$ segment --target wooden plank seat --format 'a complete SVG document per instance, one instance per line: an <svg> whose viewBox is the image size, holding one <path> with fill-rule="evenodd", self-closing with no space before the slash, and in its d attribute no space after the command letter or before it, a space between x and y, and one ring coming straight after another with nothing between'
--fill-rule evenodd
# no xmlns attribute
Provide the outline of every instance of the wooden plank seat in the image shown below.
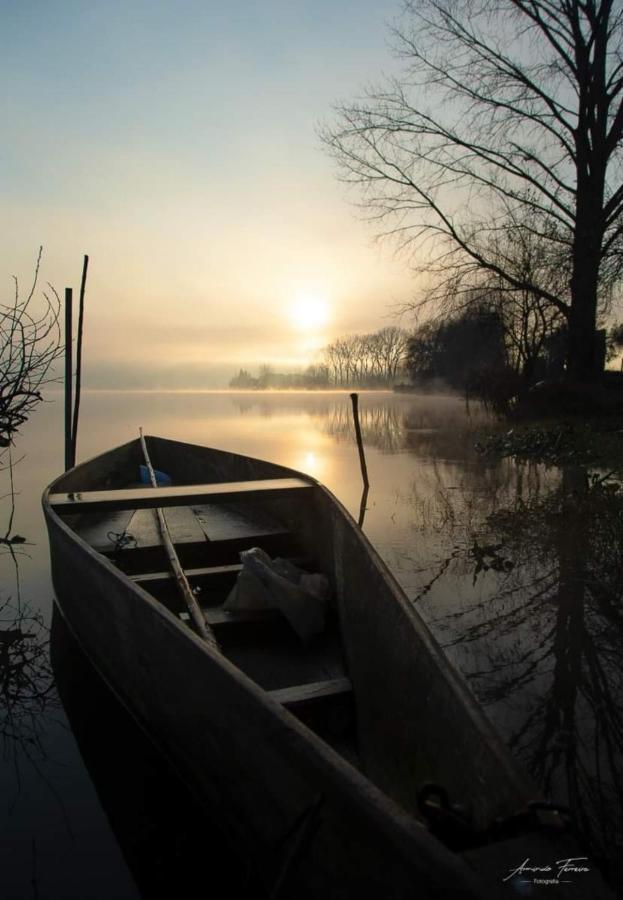
<svg viewBox="0 0 623 900"><path fill-rule="evenodd" d="M226 575L239 573L243 566L239 563L227 565L198 567L185 570L186 577L190 580L203 577ZM164 581L168 582L175 577L170 570L135 574L131 576L131 580L139 584L148 586L156 582Z"/></svg>
<svg viewBox="0 0 623 900"><path fill-rule="evenodd" d="M258 536L253 535L225 540L205 540L197 542L176 543L176 550L185 571L195 568L227 566L239 564L240 552L259 545L271 556L296 556L302 554L299 542L293 532L285 531ZM131 547L129 546L119 549L112 548L103 553L106 557L111 558L120 569L129 575L145 576L152 573L161 573L167 565L166 553L161 545Z"/></svg>
<svg viewBox="0 0 623 900"><path fill-rule="evenodd" d="M222 603L214 606L202 606L202 610L206 623L211 627L216 627L240 624L261 623L283 620L283 614L277 609L254 609L230 611L222 608ZM179 613L179 617L184 621L189 621L189 614L185 610Z"/></svg>
<svg viewBox="0 0 623 900"><path fill-rule="evenodd" d="M223 576L235 576L242 570L242 563L205 566L185 569L185 574L189 581L199 579L208 581L213 578L219 578ZM175 577L170 569L160 571L132 574L131 581L148 587L157 582L169 582ZM289 561L301 569L309 571L313 568L313 564L308 557L296 556L289 557Z"/></svg>
<svg viewBox="0 0 623 900"><path fill-rule="evenodd" d="M206 622L212 627L251 623L263 623L282 619L283 615L279 609L253 609L232 611L223 609L221 605L214 607L203 607L203 611Z"/></svg>
<svg viewBox="0 0 623 900"><path fill-rule="evenodd" d="M349 678L344 677L320 681L287 687L269 691L270 697L289 709L328 698L352 694L352 684Z"/></svg>
<svg viewBox="0 0 623 900"><path fill-rule="evenodd" d="M279 478L237 482L157 487L128 488L115 490L90 491L50 494L49 502L56 512L71 514L93 511L136 509L148 509L221 502L229 502L236 499L265 499L275 496L283 497L290 496L312 489L315 485L300 478Z"/></svg>

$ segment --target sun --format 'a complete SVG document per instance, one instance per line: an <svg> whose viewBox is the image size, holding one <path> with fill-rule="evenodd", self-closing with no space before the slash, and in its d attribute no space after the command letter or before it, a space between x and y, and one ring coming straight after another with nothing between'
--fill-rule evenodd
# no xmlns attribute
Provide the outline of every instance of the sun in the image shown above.
<svg viewBox="0 0 623 900"><path fill-rule="evenodd" d="M296 295L289 308L289 316L294 326L300 330L309 332L319 330L328 323L330 316L330 310L327 298L319 293L303 292Z"/></svg>

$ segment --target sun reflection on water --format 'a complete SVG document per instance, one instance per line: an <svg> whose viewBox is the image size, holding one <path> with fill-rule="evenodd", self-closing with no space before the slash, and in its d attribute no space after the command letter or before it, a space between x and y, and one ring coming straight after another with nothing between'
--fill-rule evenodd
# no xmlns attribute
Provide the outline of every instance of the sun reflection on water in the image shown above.
<svg viewBox="0 0 623 900"><path fill-rule="evenodd" d="M313 451L306 451L298 457L294 467L316 478L321 478L326 466L323 458L319 457L317 453Z"/></svg>

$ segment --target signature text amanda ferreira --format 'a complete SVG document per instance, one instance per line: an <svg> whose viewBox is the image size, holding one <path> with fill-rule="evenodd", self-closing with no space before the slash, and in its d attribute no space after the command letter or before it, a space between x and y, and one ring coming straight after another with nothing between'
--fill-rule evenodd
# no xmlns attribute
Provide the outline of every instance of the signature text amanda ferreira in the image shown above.
<svg viewBox="0 0 623 900"><path fill-rule="evenodd" d="M571 876L589 872L590 868L586 865L587 857L575 857L556 861L554 864L532 865L530 858L526 858L519 866L511 870L501 881L505 882L523 875L536 884L558 884L562 882L571 881Z"/></svg>

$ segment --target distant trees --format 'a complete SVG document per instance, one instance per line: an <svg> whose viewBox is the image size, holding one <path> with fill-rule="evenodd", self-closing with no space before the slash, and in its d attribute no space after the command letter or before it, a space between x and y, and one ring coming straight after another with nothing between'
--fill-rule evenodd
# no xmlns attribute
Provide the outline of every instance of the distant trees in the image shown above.
<svg viewBox="0 0 623 900"><path fill-rule="evenodd" d="M253 389L258 387L258 379L253 377L246 369L241 368L238 374L231 379L229 383L229 388L244 389Z"/></svg>
<svg viewBox="0 0 623 900"><path fill-rule="evenodd" d="M262 364L259 369L257 388L262 389L267 389L274 386L274 378L275 374L271 366L267 364Z"/></svg>
<svg viewBox="0 0 623 900"><path fill-rule="evenodd" d="M408 335L404 329L394 326L389 326L373 333L348 336L336 339L324 349L323 353L331 383L336 386L361 387L387 387L395 382L404 364Z"/></svg>
<svg viewBox="0 0 623 900"><path fill-rule="evenodd" d="M321 363L319 364L313 364L308 366L303 374L303 379L307 387L316 388L325 388L329 387L329 383L330 377L328 368L325 364Z"/></svg>
<svg viewBox="0 0 623 900"><path fill-rule="evenodd" d="M322 365L310 365L303 372L293 373L281 373L274 371L270 365L264 364L259 367L257 378L253 376L245 369L240 369L238 374L230 380L229 387L233 389L246 390L287 389L320 389L329 387L329 376L327 367Z"/></svg>
<svg viewBox="0 0 623 900"><path fill-rule="evenodd" d="M14 435L42 399L41 389L54 378L53 363L61 353L58 320L61 300L52 286L48 284L49 292L42 291L42 302L35 296L42 253L40 248L36 264L33 282L25 299L20 299L18 280L14 276L14 298L8 303L0 305L0 447L8 447L12 442Z"/></svg>
<svg viewBox="0 0 623 900"><path fill-rule="evenodd" d="M322 350L320 361L310 365L300 373L276 373L271 366L264 364L259 367L258 376L254 377L245 369L240 369L238 374L230 380L228 387L238 389L317 389L333 387L359 387L378 388L391 386L403 371L408 338L407 330L394 326L388 326L373 333L352 335L336 339Z"/></svg>
<svg viewBox="0 0 623 900"><path fill-rule="evenodd" d="M399 52L405 64L404 75L384 89L370 91L365 101L339 107L339 124L322 136L340 165L343 179L358 186L373 217L388 223L384 233L393 235L401 246L417 252L417 265L437 279L455 277L473 288L484 274L498 281L498 289L532 298L536 318L543 312L561 317L566 322L568 374L576 381L592 381L602 365L603 349L597 337L598 320L622 274L623 202L623 15L615 0L503 0L493 5L484 0L406 0L406 25L395 33ZM517 265L517 255L506 251L521 239L538 247L541 263L526 270Z"/></svg>

